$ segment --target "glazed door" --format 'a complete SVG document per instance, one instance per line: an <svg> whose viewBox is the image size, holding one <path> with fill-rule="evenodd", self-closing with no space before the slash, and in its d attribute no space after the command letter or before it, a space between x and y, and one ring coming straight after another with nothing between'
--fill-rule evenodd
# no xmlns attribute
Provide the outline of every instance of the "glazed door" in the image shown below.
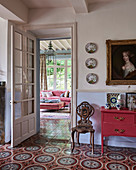
<svg viewBox="0 0 136 170"><path fill-rule="evenodd" d="M11 31L11 146L13 147L17 145L21 142L25 140L30 137L36 133L36 105L35 101L36 95L35 88L36 90L35 78L36 80L36 70L35 66L36 58L36 51L35 53L36 47L36 38L26 33L16 29L16 28L12 26Z"/></svg>

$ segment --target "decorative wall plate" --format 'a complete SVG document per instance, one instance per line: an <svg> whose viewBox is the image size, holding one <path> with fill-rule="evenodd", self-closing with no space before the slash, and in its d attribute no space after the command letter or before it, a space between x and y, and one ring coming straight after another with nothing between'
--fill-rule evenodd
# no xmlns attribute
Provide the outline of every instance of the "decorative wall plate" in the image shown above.
<svg viewBox="0 0 136 170"><path fill-rule="evenodd" d="M119 93L107 93L107 104L108 102L111 106L112 107L116 107L117 100L119 95Z"/></svg>
<svg viewBox="0 0 136 170"><path fill-rule="evenodd" d="M85 63L87 68L92 69L96 67L97 63L96 59L92 58L88 58Z"/></svg>
<svg viewBox="0 0 136 170"><path fill-rule="evenodd" d="M90 84L95 84L98 80L98 76L97 75L93 73L89 73L86 77L86 81Z"/></svg>
<svg viewBox="0 0 136 170"><path fill-rule="evenodd" d="M85 47L86 52L91 53L92 53L96 52L97 48L97 45L94 43L87 43Z"/></svg>

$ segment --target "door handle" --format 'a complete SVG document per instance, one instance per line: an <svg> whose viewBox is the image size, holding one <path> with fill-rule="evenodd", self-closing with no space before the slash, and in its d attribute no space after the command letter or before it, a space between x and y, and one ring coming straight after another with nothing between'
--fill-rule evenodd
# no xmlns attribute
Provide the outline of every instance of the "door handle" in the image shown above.
<svg viewBox="0 0 136 170"><path fill-rule="evenodd" d="M15 101L13 101L13 104L17 104L17 102ZM10 105L12 103L11 99L10 101Z"/></svg>

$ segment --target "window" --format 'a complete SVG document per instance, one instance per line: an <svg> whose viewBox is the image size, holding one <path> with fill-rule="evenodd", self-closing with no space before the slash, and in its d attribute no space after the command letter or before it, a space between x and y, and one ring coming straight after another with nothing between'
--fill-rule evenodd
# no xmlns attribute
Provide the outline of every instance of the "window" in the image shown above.
<svg viewBox="0 0 136 170"><path fill-rule="evenodd" d="M51 88L49 89L52 90L54 89L54 68L48 67L47 70L47 86Z"/></svg>
<svg viewBox="0 0 136 170"><path fill-rule="evenodd" d="M52 62L50 63L47 62L46 66L47 70L47 80L48 90L56 89L57 90L71 90L71 59L65 60L61 60L57 59L56 61L57 62L53 64Z"/></svg>

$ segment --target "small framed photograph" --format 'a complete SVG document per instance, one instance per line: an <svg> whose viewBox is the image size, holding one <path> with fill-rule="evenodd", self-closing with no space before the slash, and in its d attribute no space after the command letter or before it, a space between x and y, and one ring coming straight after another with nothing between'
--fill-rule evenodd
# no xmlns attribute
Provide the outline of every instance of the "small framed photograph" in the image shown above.
<svg viewBox="0 0 136 170"><path fill-rule="evenodd" d="M136 93L132 92L128 92L130 93L126 93L126 108L130 108L134 106L135 104L136 106Z"/></svg>

